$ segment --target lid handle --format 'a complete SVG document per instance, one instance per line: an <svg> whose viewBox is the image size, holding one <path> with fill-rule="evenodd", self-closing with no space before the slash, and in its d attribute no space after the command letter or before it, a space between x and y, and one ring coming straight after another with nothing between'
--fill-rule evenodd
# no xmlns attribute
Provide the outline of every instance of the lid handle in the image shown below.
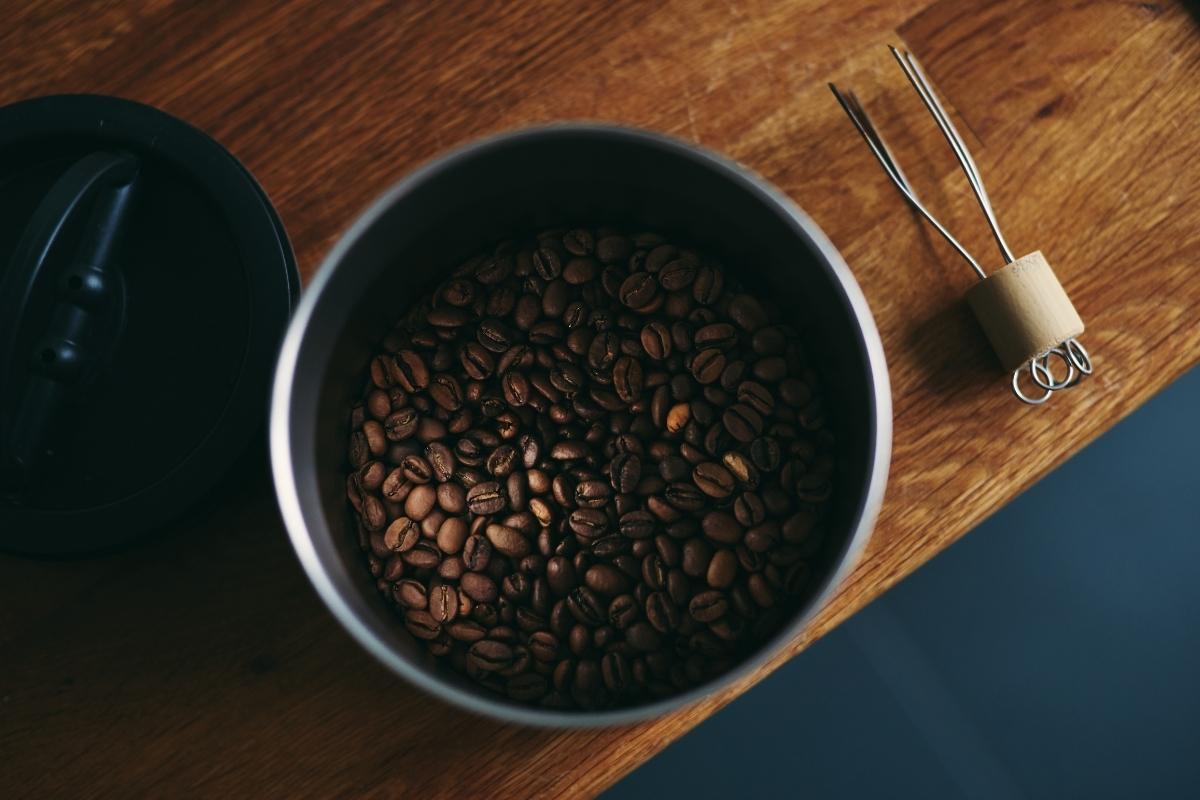
<svg viewBox="0 0 1200 800"><path fill-rule="evenodd" d="M38 462L52 446L53 425L73 394L84 388L90 372L105 360L115 346L123 302L120 272L112 257L121 225L128 212L140 161L131 154L100 152L85 156L66 171L51 188L27 225L0 284L0 399L5 424L0 430L0 479L6 491L20 493Z"/></svg>

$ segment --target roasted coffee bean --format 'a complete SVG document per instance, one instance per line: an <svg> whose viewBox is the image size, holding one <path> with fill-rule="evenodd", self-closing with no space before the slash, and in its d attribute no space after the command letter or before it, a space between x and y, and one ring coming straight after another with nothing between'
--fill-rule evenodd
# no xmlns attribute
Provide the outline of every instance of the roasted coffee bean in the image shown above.
<svg viewBox="0 0 1200 800"><path fill-rule="evenodd" d="M600 508L607 504L611 496L612 490L609 484L597 479L581 481L575 488L575 503L582 508Z"/></svg>
<svg viewBox="0 0 1200 800"><path fill-rule="evenodd" d="M628 307L636 310L649 306L658 293L659 285L652 274L645 272L635 272L623 281L618 291L618 297L621 303Z"/></svg>
<svg viewBox="0 0 1200 800"><path fill-rule="evenodd" d="M660 633L667 634L676 629L680 622L678 609L667 593L662 591L652 592L647 598L645 605L645 616L650 625Z"/></svg>
<svg viewBox="0 0 1200 800"><path fill-rule="evenodd" d="M657 523L653 515L645 511L633 511L621 516L619 523L619 527L621 534L631 539L644 539L654 535Z"/></svg>
<svg viewBox="0 0 1200 800"><path fill-rule="evenodd" d="M733 513L737 522L744 527L753 527L763 522L766 517L766 509L760 497L752 492L744 492L736 498L733 507Z"/></svg>
<svg viewBox="0 0 1200 800"><path fill-rule="evenodd" d="M427 612L440 624L444 625L454 619L458 612L458 597L457 592L453 586L446 584L440 584L429 591Z"/></svg>
<svg viewBox="0 0 1200 800"><path fill-rule="evenodd" d="M532 263L538 275L543 279L549 281L553 280L561 274L563 258L561 250L555 245L548 244L535 250L532 256Z"/></svg>
<svg viewBox="0 0 1200 800"><path fill-rule="evenodd" d="M633 492L641 478L642 464L641 458L635 453L622 452L615 456L610 465L610 483L617 492L626 493Z"/></svg>
<svg viewBox="0 0 1200 800"><path fill-rule="evenodd" d="M389 374L393 381L405 391L411 393L423 390L428 387L430 379L429 369L421 355L413 350L401 350L387 363Z"/></svg>
<svg viewBox="0 0 1200 800"><path fill-rule="evenodd" d="M702 528L705 535L712 540L723 544L732 545L736 544L741 540L744 531L735 518L729 513L722 511L711 511L705 515L702 521Z"/></svg>
<svg viewBox="0 0 1200 800"><path fill-rule="evenodd" d="M701 538L694 538L686 541L682 548L682 557L681 564L684 574L694 577L702 577L706 575L713 553L713 549L710 543Z"/></svg>
<svg viewBox="0 0 1200 800"><path fill-rule="evenodd" d="M436 639L441 633L441 626L430 614L422 610L409 610L404 617L405 625L409 632L418 639L429 640Z"/></svg>
<svg viewBox="0 0 1200 800"><path fill-rule="evenodd" d="M670 484L664 491L664 498L671 506L682 511L689 512L699 511L705 507L708 501L704 494L693 484L680 482Z"/></svg>
<svg viewBox="0 0 1200 800"><path fill-rule="evenodd" d="M566 596L576 587L576 573L573 564L569 558L559 555L548 559L546 566L546 578L552 592L559 596Z"/></svg>
<svg viewBox="0 0 1200 800"><path fill-rule="evenodd" d="M642 392L644 385L643 370L640 362L629 356L623 356L617 360L613 368L613 388L619 398L625 403L632 403L638 399Z"/></svg>
<svg viewBox="0 0 1200 800"><path fill-rule="evenodd" d="M640 341L644 352L652 359L657 361L668 358L672 351L672 341L669 329L662 322L648 322L640 331Z"/></svg>
<svg viewBox="0 0 1200 800"><path fill-rule="evenodd" d="M471 645L467 654L467 660L468 664L478 670L486 672L493 672L505 669L512 664L516 654L511 646L502 642L489 639L483 639Z"/></svg>
<svg viewBox="0 0 1200 800"><path fill-rule="evenodd" d="M439 527L436 534L436 542L438 546L444 553L452 555L461 551L468 537L469 526L464 517L448 517Z"/></svg>
<svg viewBox="0 0 1200 800"><path fill-rule="evenodd" d="M497 478L507 478L513 471L519 463L519 456L515 447L506 444L498 447L489 455L485 462L485 467L490 474Z"/></svg>
<svg viewBox="0 0 1200 800"><path fill-rule="evenodd" d="M578 586L567 595L567 606L572 614L578 621L587 625L597 626L603 624L606 608L596 593L587 586Z"/></svg>
<svg viewBox="0 0 1200 800"><path fill-rule="evenodd" d="M420 419L418 412L412 407L400 409L386 417L384 421L384 431L387 438L392 441L403 441L413 436L416 432Z"/></svg>
<svg viewBox="0 0 1200 800"><path fill-rule="evenodd" d="M692 472L692 479L696 486L705 494L714 499L724 499L731 495L735 487L735 482L732 474L724 467L719 464L707 462L696 465Z"/></svg>
<svg viewBox="0 0 1200 800"><path fill-rule="evenodd" d="M471 599L479 603L492 603L499 597L499 589L495 581L489 576L479 572L467 572L460 578L460 587Z"/></svg>
<svg viewBox="0 0 1200 800"><path fill-rule="evenodd" d="M609 524L609 518L603 511L597 508L579 508L571 512L568 523L572 531L581 538L591 541L598 539L607 532Z"/></svg>
<svg viewBox="0 0 1200 800"><path fill-rule="evenodd" d="M506 507L506 496L499 483L491 481L478 484L468 490L466 499L469 510L474 515L485 516L498 513Z"/></svg>
<svg viewBox="0 0 1200 800"><path fill-rule="evenodd" d="M410 518L419 522L429 515L436 505L436 491L434 487L429 485L416 485L404 500L404 513Z"/></svg>
<svg viewBox="0 0 1200 800"><path fill-rule="evenodd" d="M771 520L748 529L745 533L744 540L746 547L753 551L760 552L767 552L779 544L781 537L781 530L778 522Z"/></svg>
<svg viewBox="0 0 1200 800"><path fill-rule="evenodd" d="M644 652L650 652L658 650L661 645L661 635L647 622L634 622L625 632L626 641L635 649Z"/></svg>
<svg viewBox="0 0 1200 800"><path fill-rule="evenodd" d="M781 460L781 449L777 440L768 436L754 439L750 445L750 456L753 463L758 469L764 472L772 472L779 467Z"/></svg>
<svg viewBox="0 0 1200 800"><path fill-rule="evenodd" d="M586 585L599 594L611 597L622 594L630 588L630 579L619 570L607 564L597 564L590 567L584 575Z"/></svg>
<svg viewBox="0 0 1200 800"><path fill-rule="evenodd" d="M728 607L728 601L725 595L718 591L705 591L694 596L691 600L688 607L689 614L699 622L710 623L719 619L727 613Z"/></svg>
<svg viewBox="0 0 1200 800"><path fill-rule="evenodd" d="M398 603L407 608L418 610L424 610L427 606L427 588L420 580L406 579L397 583L394 592L394 596Z"/></svg>
<svg viewBox="0 0 1200 800"><path fill-rule="evenodd" d="M442 555L435 545L421 540L412 548L401 555L407 565L420 569L435 569L442 559Z"/></svg>
<svg viewBox="0 0 1200 800"><path fill-rule="evenodd" d="M668 291L677 291L690 285L694 279L697 271L698 263L694 257L684 256L666 264L658 271L658 279L662 287Z"/></svg>
<svg viewBox="0 0 1200 800"><path fill-rule="evenodd" d="M495 358L489 350L477 342L466 342L459 351L459 361L468 378L475 380L485 380L491 376L495 369Z"/></svg>
<svg viewBox="0 0 1200 800"><path fill-rule="evenodd" d="M420 530L418 524L406 516L401 516L392 521L388 526L384 534L384 543L391 552L402 553L412 549L420 539Z"/></svg>
<svg viewBox="0 0 1200 800"><path fill-rule="evenodd" d="M694 347L700 351L713 348L723 351L727 351L736 345L738 340L736 330L727 323L712 323L699 328L696 332L693 339Z"/></svg>
<svg viewBox="0 0 1200 800"><path fill-rule="evenodd" d="M722 417L723 426L733 438L743 443L750 443L761 434L763 427L763 421L761 415L747 404L737 403L727 408Z"/></svg>
<svg viewBox="0 0 1200 800"><path fill-rule="evenodd" d="M405 479L415 484L425 484L430 482L434 476L433 469L427 460L421 456L414 454L409 454L402 459L400 466Z"/></svg>
<svg viewBox="0 0 1200 800"><path fill-rule="evenodd" d="M703 264L697 271L692 284L693 296L696 302L706 305L714 304L722 293L724 285L724 274L712 264Z"/></svg>
<svg viewBox="0 0 1200 800"><path fill-rule="evenodd" d="M705 576L708 584L715 588L726 588L732 585L737 576L738 562L735 554L732 550L722 549L715 553L709 563Z"/></svg>
<svg viewBox="0 0 1200 800"><path fill-rule="evenodd" d="M467 493L461 484L454 482L438 484L436 491L437 505L448 514L461 514L467 510L466 497Z"/></svg>
<svg viewBox="0 0 1200 800"><path fill-rule="evenodd" d="M699 384L711 384L718 380L726 365L726 358L720 350L714 349L697 351L691 362L691 374Z"/></svg>
<svg viewBox="0 0 1200 800"><path fill-rule="evenodd" d="M498 524L489 524L485 530L485 535L496 551L506 556L518 558L532 552L531 543L515 528Z"/></svg>

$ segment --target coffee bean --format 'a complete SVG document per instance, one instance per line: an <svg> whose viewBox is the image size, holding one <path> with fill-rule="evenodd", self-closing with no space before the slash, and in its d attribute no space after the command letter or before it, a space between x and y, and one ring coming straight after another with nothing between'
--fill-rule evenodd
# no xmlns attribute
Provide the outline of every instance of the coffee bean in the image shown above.
<svg viewBox="0 0 1200 800"><path fill-rule="evenodd" d="M723 511L711 511L705 515L702 521L702 528L705 535L714 541L724 544L731 545L737 544L741 540L743 533L743 529L732 515Z"/></svg>
<svg viewBox="0 0 1200 800"><path fill-rule="evenodd" d="M595 626L603 624L606 608L593 590L586 586L578 586L567 595L567 607L579 622L589 625Z"/></svg>
<svg viewBox="0 0 1200 800"><path fill-rule="evenodd" d="M696 381L701 384L710 384L718 380L726 365L726 359L719 349L708 349L697 352L691 363L691 372Z"/></svg>
<svg viewBox="0 0 1200 800"><path fill-rule="evenodd" d="M657 523L653 515L645 511L634 511L620 516L619 527L621 534L631 539L646 539L654 534Z"/></svg>
<svg viewBox="0 0 1200 800"><path fill-rule="evenodd" d="M412 635L420 639L429 640L437 638L441 632L441 626L430 614L422 610L410 610L404 616L405 626Z"/></svg>
<svg viewBox="0 0 1200 800"><path fill-rule="evenodd" d="M405 552L401 556L407 564L419 569L435 569L442 559L442 555L436 546L428 542L420 541L412 548Z"/></svg>
<svg viewBox="0 0 1200 800"><path fill-rule="evenodd" d="M727 351L736 345L738 340L736 330L727 323L712 323L702 327L696 331L693 341L696 349L701 350L714 348L723 351Z"/></svg>
<svg viewBox="0 0 1200 800"><path fill-rule="evenodd" d="M712 546L702 538L693 538L685 542L682 549L682 569L684 574L694 577L702 577L706 574L713 552Z"/></svg>
<svg viewBox="0 0 1200 800"><path fill-rule="evenodd" d="M413 488L406 498L404 504L404 511L407 516L419 522L429 515L436 503L436 490L431 485L418 485Z"/></svg>
<svg viewBox="0 0 1200 800"><path fill-rule="evenodd" d="M669 331L663 323L657 321L648 323L640 331L640 341L644 351L651 359L660 360L670 357L672 349L672 339Z"/></svg>
<svg viewBox="0 0 1200 800"><path fill-rule="evenodd" d="M737 575L738 563L736 556L732 550L722 549L715 553L709 563L706 573L707 584L715 588L726 588L732 585Z"/></svg>
<svg viewBox="0 0 1200 800"><path fill-rule="evenodd" d="M781 460L781 451L777 440L771 437L760 437L752 441L750 447L751 460L758 469L764 472L772 472L779 467Z"/></svg>
<svg viewBox="0 0 1200 800"><path fill-rule="evenodd" d="M625 403L633 403L638 399L643 390L643 370L640 362L629 356L625 356L618 359L613 368L613 388L619 398Z"/></svg>
<svg viewBox="0 0 1200 800"><path fill-rule="evenodd" d="M663 266L659 271L658 278L661 285L667 291L674 291L682 289L690 285L695 278L698 264L695 257L685 257L674 260Z"/></svg>
<svg viewBox="0 0 1200 800"><path fill-rule="evenodd" d="M530 543L520 532L509 526L497 524L489 524L485 529L485 534L495 551L510 557L520 557L526 555L532 551Z"/></svg>
<svg viewBox="0 0 1200 800"><path fill-rule="evenodd" d="M787 368L786 361L777 355L760 359L755 363L752 369L753 374L761 381L769 383L775 383L784 379L787 374Z"/></svg>
<svg viewBox="0 0 1200 800"><path fill-rule="evenodd" d="M653 275L647 272L635 272L627 277L622 283L618 291L618 297L621 303L632 309L641 309L647 307L654 299L657 294L659 286Z"/></svg>
<svg viewBox="0 0 1200 800"><path fill-rule="evenodd" d="M492 672L502 670L510 666L513 662L515 655L513 648L509 645L502 642L489 639L483 639L471 645L467 653L468 664L481 671Z"/></svg>
<svg viewBox="0 0 1200 800"><path fill-rule="evenodd" d="M761 523L766 517L766 509L760 497L752 492L742 492L734 502L733 513L738 523L744 527L752 527Z"/></svg>
<svg viewBox="0 0 1200 800"><path fill-rule="evenodd" d="M622 572L607 564L596 564L589 568L584 576L586 585L594 591L600 594L612 597L626 592L629 587L629 579Z"/></svg>
<svg viewBox="0 0 1200 800"><path fill-rule="evenodd" d="M457 554L463 547L468 537L468 524L464 517L449 517L439 526L436 536L436 542L439 548L446 554Z"/></svg>
<svg viewBox="0 0 1200 800"><path fill-rule="evenodd" d="M696 302L706 305L714 304L722 293L724 285L724 274L712 264L703 264L697 271L692 284L693 296Z"/></svg>
<svg viewBox="0 0 1200 800"><path fill-rule="evenodd" d="M695 595L691 600L688 607L689 614L698 621L704 623L710 623L722 618L728 611L728 602L724 594L718 591L707 591Z"/></svg>
<svg viewBox="0 0 1200 800"><path fill-rule="evenodd" d="M576 586L576 572L570 559L562 556L555 556L548 560L546 566L546 578L551 590L558 596L567 596Z"/></svg>
<svg viewBox="0 0 1200 800"><path fill-rule="evenodd" d="M775 406L775 398L766 387L756 381L743 381L737 386L736 395L738 402L747 405L761 415L765 416L771 414Z"/></svg>
<svg viewBox="0 0 1200 800"><path fill-rule="evenodd" d="M689 404L685 403L677 403L670 408L666 415L664 427L669 434L676 434L683 430L691 420L691 408Z"/></svg>
<svg viewBox="0 0 1200 800"><path fill-rule="evenodd" d="M406 480L416 484L425 484L430 482L434 476L432 467L426 459L416 454L409 454L402 459L400 466L403 475Z"/></svg>
<svg viewBox="0 0 1200 800"><path fill-rule="evenodd" d="M595 540L604 535L607 530L609 522L607 515L601 510L593 508L582 508L572 511L568 519L571 530L582 538L590 541Z"/></svg>
<svg viewBox="0 0 1200 800"><path fill-rule="evenodd" d="M387 364L390 376L394 382L407 392L411 393L423 390L429 386L430 374L427 366L420 354L412 350L401 350Z"/></svg>
<svg viewBox="0 0 1200 800"><path fill-rule="evenodd" d="M402 553L412 549L420 539L420 528L411 518L401 516L391 522L384 534L384 542L389 550L398 553Z"/></svg>
<svg viewBox="0 0 1200 800"><path fill-rule="evenodd" d="M466 498L467 494L461 484L448 482L437 485L436 491L437 505L448 514L461 514L467 510Z"/></svg>
<svg viewBox="0 0 1200 800"><path fill-rule="evenodd" d="M664 498L671 506L682 511L689 512L701 511L707 504L706 497L694 484L682 483L671 483L664 492Z"/></svg>
<svg viewBox="0 0 1200 800"><path fill-rule="evenodd" d="M467 492L466 502L470 511L474 515L485 516L498 513L506 507L506 497L498 482L491 481L477 484Z"/></svg>
<svg viewBox="0 0 1200 800"><path fill-rule="evenodd" d="M628 493L634 490L641 478L641 458L633 453L620 453L612 459L610 466L610 483L617 492Z"/></svg>
<svg viewBox="0 0 1200 800"><path fill-rule="evenodd" d="M696 465L692 472L693 483L705 494L716 499L723 499L728 497L732 494L735 485L733 476L725 467L709 461Z"/></svg>
<svg viewBox="0 0 1200 800"><path fill-rule="evenodd" d="M666 592L658 591L652 593L646 598L645 609L645 615L647 620L654 629L663 634L671 633L679 624L679 612L677 607Z"/></svg>
<svg viewBox="0 0 1200 800"><path fill-rule="evenodd" d="M625 632L625 640L638 651L647 652L658 650L661 645L661 638L658 632L647 622L634 622Z"/></svg>
<svg viewBox="0 0 1200 800"><path fill-rule="evenodd" d="M745 531L744 543L750 550L758 552L767 552L779 544L781 537L781 530L778 522L771 520L760 524Z"/></svg>
<svg viewBox="0 0 1200 800"><path fill-rule="evenodd" d="M742 403L738 403L726 409L722 417L722 422L725 428L732 437L740 442L747 443L751 442L762 433L763 421L759 413L748 405Z"/></svg>
<svg viewBox="0 0 1200 800"><path fill-rule="evenodd" d="M447 584L441 584L430 591L428 599L428 612L438 623L443 625L453 620L458 611L458 597L455 588Z"/></svg>
<svg viewBox="0 0 1200 800"><path fill-rule="evenodd" d="M415 408L403 408L389 415L384 421L384 428L385 436L391 441L402 441L411 437L416 433L420 418Z"/></svg>
<svg viewBox="0 0 1200 800"><path fill-rule="evenodd" d="M418 580L406 579L399 582L395 588L394 595L399 603L407 608L418 610L423 610L428 606L426 586Z"/></svg>
<svg viewBox="0 0 1200 800"><path fill-rule="evenodd" d="M579 507L589 509L600 508L608 503L612 492L611 487L603 481L596 479L580 481L575 490L575 502Z"/></svg>
<svg viewBox="0 0 1200 800"><path fill-rule="evenodd" d="M492 603L499 597L499 589L495 581L489 576L479 572L467 572L461 577L460 582L461 589L473 600L480 603Z"/></svg>

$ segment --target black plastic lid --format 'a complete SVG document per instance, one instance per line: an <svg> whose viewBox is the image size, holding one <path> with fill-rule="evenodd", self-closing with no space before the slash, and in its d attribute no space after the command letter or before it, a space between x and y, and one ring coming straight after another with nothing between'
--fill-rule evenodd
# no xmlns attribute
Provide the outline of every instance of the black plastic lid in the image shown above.
<svg viewBox="0 0 1200 800"><path fill-rule="evenodd" d="M285 231L260 186L230 153L197 129L151 107L111 97L74 95L39 98L0 108L0 549L30 554L66 555L113 547L157 527L186 511L216 484L264 426L276 350L298 292L298 276Z"/></svg>

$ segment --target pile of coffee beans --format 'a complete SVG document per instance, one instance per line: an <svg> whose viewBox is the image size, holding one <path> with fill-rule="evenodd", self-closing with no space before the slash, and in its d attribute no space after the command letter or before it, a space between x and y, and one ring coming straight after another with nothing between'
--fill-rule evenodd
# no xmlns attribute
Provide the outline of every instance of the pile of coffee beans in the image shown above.
<svg viewBox="0 0 1200 800"><path fill-rule="evenodd" d="M832 485L832 446L814 376L792 324L795 312L751 294L710 258L655 234L630 235L607 227L546 231L524 242L506 242L468 261L403 316L371 362L364 398L352 411L347 493L359 523L359 539L380 592L394 604L409 632L457 670L516 701L562 709L624 706L684 691L730 668L780 627L808 582Z"/></svg>

